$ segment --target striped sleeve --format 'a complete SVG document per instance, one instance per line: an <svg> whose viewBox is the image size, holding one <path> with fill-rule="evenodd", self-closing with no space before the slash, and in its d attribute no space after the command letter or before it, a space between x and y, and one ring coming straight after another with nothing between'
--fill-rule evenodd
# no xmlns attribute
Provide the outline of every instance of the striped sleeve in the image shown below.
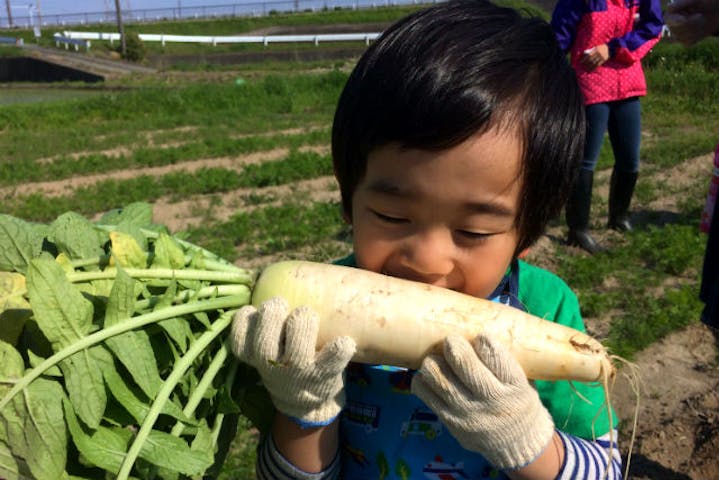
<svg viewBox="0 0 719 480"><path fill-rule="evenodd" d="M558 433L564 445L565 451L564 461L556 480L589 479L622 480L622 464L621 455L616 443L617 431L613 430L611 438L609 433L598 438L593 442L569 435L560 431ZM611 462L607 463L609 452L611 452ZM608 465L609 469L607 474Z"/></svg>
<svg viewBox="0 0 719 480"><path fill-rule="evenodd" d="M339 452L328 467L323 471L315 473L311 473L300 470L289 462L277 449L271 436L269 434L266 439L260 446L256 463L256 478L259 480L333 480L339 478L340 468Z"/></svg>

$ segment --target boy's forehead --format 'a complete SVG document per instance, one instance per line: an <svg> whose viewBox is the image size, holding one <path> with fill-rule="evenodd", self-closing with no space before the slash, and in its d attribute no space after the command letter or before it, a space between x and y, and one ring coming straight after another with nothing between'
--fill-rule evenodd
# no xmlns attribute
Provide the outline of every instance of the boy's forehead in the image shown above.
<svg viewBox="0 0 719 480"><path fill-rule="evenodd" d="M419 198L430 192L441 199L461 199L462 204L468 209L496 213L505 213L494 207L487 208L488 198L507 198L506 192L515 192L521 182L520 174L523 151L517 137L511 133L490 131L473 137L451 148L436 151L408 148L395 143L377 149L369 154L366 174L362 182L362 187L366 192L390 197Z"/></svg>
<svg viewBox="0 0 719 480"><path fill-rule="evenodd" d="M377 159L375 166L381 168L391 159L402 157L419 161L431 159L440 159L449 157L463 159L467 167L474 169L512 168L518 171L521 169L525 154L523 133L516 125L507 123L503 125L499 124L473 134L456 144L445 148L429 148L421 146L414 146L399 142L390 142L375 148L368 153L367 164L371 163L373 159ZM376 190L389 192L396 189L396 185L378 180Z"/></svg>

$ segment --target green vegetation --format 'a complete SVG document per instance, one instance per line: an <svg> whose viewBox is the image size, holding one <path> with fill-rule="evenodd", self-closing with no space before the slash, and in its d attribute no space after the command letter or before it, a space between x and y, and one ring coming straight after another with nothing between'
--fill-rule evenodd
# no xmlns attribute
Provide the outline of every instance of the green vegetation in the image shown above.
<svg viewBox="0 0 719 480"><path fill-rule="evenodd" d="M184 206L175 234L240 265L257 265L283 257L325 261L342 256L350 250L350 230L341 218L336 187L329 186L332 172L329 156L331 122L335 105L354 59L280 62L170 68L153 76L129 77L94 86L66 85L94 92L91 97L34 104L4 106L0 113L0 212L35 222L47 222L70 209L90 218L135 201ZM642 99L643 121L642 169L633 206L639 228L627 236L605 232L606 189L612 157L608 143L603 149L597 174L593 227L605 237L611 252L591 257L567 247L559 240L565 232L561 218L550 227L559 232L547 248L530 253L529 260L558 272L577 293L589 327L600 324L599 335L614 352L626 358L681 326L698 321L697 287L706 237L697 229L709 179L711 161L707 159L705 172L685 172L683 166L712 151L719 138L719 39L709 39L687 49L663 39L645 61L649 94ZM244 19L130 25L130 31L203 34L209 30L222 35L277 25L391 21L408 11L399 7L356 12L334 11ZM256 432L243 427L233 446L220 478L250 477L255 456ZM222 52L210 46L164 47L147 45L148 53Z"/></svg>
<svg viewBox="0 0 719 480"><path fill-rule="evenodd" d="M1 246L0 273L3 300L0 335L0 406L4 426L0 438L4 461L0 467L3 477L53 479L74 475L86 478L180 478L217 474L234 435L239 413L257 388L254 376L236 374L245 367L232 358L225 338L234 310L248 303L255 272L234 266L203 249L172 236L152 222L152 207L148 204L133 204L119 212L110 212L94 224L76 213L65 213L49 224L34 224L6 215L0 215Z"/></svg>

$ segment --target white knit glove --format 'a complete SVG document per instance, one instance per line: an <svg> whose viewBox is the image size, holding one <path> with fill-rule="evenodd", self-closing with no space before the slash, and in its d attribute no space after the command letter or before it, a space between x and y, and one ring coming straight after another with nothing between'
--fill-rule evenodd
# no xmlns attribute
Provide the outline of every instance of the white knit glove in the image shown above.
<svg viewBox="0 0 719 480"><path fill-rule="evenodd" d="M233 353L241 360L256 368L276 407L279 411L293 418L303 427L327 425L335 419L343 407L345 402L343 372L356 349L355 341L348 337L338 337L324 346L320 352L316 353L315 347L319 326L319 319L313 311L306 307L297 308L290 312L286 301L275 296L261 304L258 310L251 306L242 307L235 315L230 336Z"/></svg>
<svg viewBox="0 0 719 480"><path fill-rule="evenodd" d="M429 406L464 448L480 453L498 469L513 469L525 466L537 458L550 443L554 430L553 421L549 413L541 403L538 394L529 383L521 367L505 348L481 335L476 338L473 346L464 338L454 335L446 337L444 347L444 356L432 355L425 358L411 385L412 392Z"/></svg>

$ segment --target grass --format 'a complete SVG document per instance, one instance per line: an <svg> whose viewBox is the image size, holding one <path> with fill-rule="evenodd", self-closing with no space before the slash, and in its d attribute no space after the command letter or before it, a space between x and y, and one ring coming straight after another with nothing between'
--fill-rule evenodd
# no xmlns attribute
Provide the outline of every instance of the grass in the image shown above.
<svg viewBox="0 0 719 480"><path fill-rule="evenodd" d="M9 105L0 110L0 188L0 212L42 222L70 209L92 216L134 201L195 201L188 214L203 221L178 233L238 264L281 258L303 258L324 262L347 253L351 231L341 218L338 200L315 200L293 189L293 183L332 175L329 156L308 151L302 147L328 149L334 106L347 76L351 60L320 62L263 63L202 69L194 65L191 72L163 72L159 75L124 79L98 88L102 93L90 98L26 105ZM614 352L630 359L635 353L680 327L697 322L700 306L696 295L706 237L699 232L698 225L710 174L676 185L672 176L688 159L709 154L719 139L719 39L708 39L689 49L662 40L645 61L649 94L642 99L643 119L642 169L633 207L641 221L633 234L608 236L610 253L589 256L554 241L544 260L577 292L585 319L608 321L602 338ZM322 12L316 15L277 16L243 21L213 21L132 25L133 29L165 28L167 32L244 31L293 21L309 23L390 20L405 12L399 8L361 12ZM220 478L250 478L254 462L256 436L244 423ZM279 159L231 167L209 166L190 172L176 168L187 162L226 158L241 161L246 155L265 152L284 147L290 152ZM29 182L52 181L98 174L98 181L51 196L30 185L15 193L11 190ZM606 197L595 192L593 225L604 228ZM606 174L614 162L608 142L602 150L597 172ZM119 173L150 167L163 167L165 173L127 178ZM673 199L665 212L653 204L668 198ZM221 210L234 212L228 217L215 214ZM235 83L237 76L247 80L242 86ZM606 186L606 180L598 180L597 187Z"/></svg>
<svg viewBox="0 0 719 480"><path fill-rule="evenodd" d="M108 158L102 154L84 155L81 151L106 150L129 144L135 146L148 130L175 130L187 127L196 129L188 140L186 132L164 132L165 140L184 139L185 144L174 148L139 148L124 162L128 164L153 165L172 163L172 159L186 159L251 151L273 144L291 142L259 136L263 132L318 123L327 125L347 74L331 71L322 75L269 76L241 86L208 83L176 88L169 85L114 92L88 99L41 105L20 105L0 110L0 146L4 153L0 163L20 164L24 171L3 171L0 175L0 184L7 184L29 176L34 181L101 169ZM55 171L39 170L32 164L49 156L76 155L80 151L80 157L55 160L52 167ZM238 134L246 137L237 139Z"/></svg>

